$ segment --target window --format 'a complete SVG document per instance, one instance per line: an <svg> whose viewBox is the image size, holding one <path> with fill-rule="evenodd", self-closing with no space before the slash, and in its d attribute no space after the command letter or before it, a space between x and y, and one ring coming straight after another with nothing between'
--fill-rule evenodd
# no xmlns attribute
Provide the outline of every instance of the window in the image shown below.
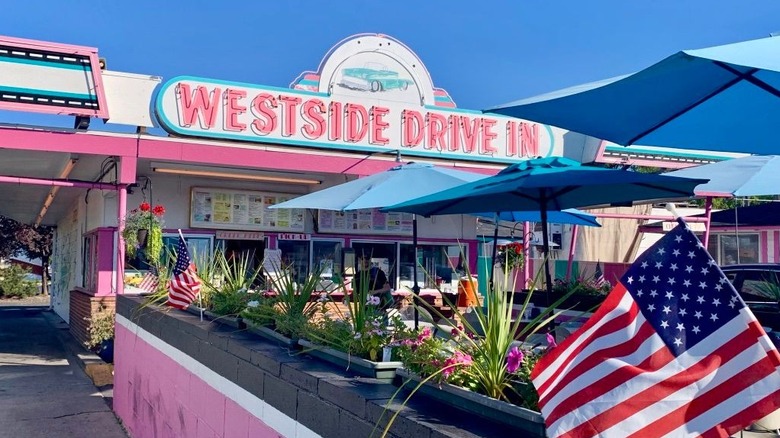
<svg viewBox="0 0 780 438"><path fill-rule="evenodd" d="M97 234L93 233L84 236L83 254L82 273L82 282L84 288L91 291L96 291L97 287L98 257L98 246L97 242L98 238Z"/></svg>
<svg viewBox="0 0 780 438"><path fill-rule="evenodd" d="M340 284L343 271L342 260L343 244L343 240L328 240L316 239L312 241L312 266L320 268L321 278L329 278L335 282Z"/></svg>
<svg viewBox="0 0 780 438"><path fill-rule="evenodd" d="M370 258L372 266L378 267L384 271L392 287L396 289L397 285L396 277L397 275L397 251L395 243L378 242L360 242L352 241L352 248L354 249L356 261L363 256ZM358 272L358 267L354 265L355 272Z"/></svg>
<svg viewBox="0 0 780 438"><path fill-rule="evenodd" d="M209 235L184 234L184 238L188 248L191 259L198 265L202 265L206 263L211 259L213 252L213 236ZM163 234L163 248L162 263L167 265L168 257L175 257L179 239L178 234L170 233Z"/></svg>
<svg viewBox="0 0 780 438"><path fill-rule="evenodd" d="M465 258L468 249L464 246L462 250L459 245L437 244L419 244L417 258L419 265L417 272L418 285L422 288L435 288L440 285L449 283L458 276L454 273L459 271L463 272L467 264ZM399 286L412 288L414 283L414 244L400 244L400 261Z"/></svg>
<svg viewBox="0 0 780 438"><path fill-rule="evenodd" d="M740 233L739 235L731 234L720 234L716 235L717 239L711 239L708 249L713 256L720 265L755 263L759 263L759 235L756 233L748 233L744 234ZM716 240L714 245L712 240Z"/></svg>
<svg viewBox="0 0 780 438"><path fill-rule="evenodd" d="M299 283L304 283L309 273L309 251L310 241L283 240L279 240L277 244L278 249L281 250L282 264L285 268L292 268L294 280Z"/></svg>

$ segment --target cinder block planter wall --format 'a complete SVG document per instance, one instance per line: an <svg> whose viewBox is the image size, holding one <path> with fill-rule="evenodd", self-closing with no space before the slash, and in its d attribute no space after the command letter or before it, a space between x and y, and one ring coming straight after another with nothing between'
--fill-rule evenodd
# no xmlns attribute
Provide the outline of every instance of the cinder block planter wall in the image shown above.
<svg viewBox="0 0 780 438"><path fill-rule="evenodd" d="M284 436L291 437L379 437L383 427L395 411L384 409L397 388L392 385L371 379L354 377L348 372L303 354L297 354L248 333L209 322L200 322L198 317L181 311L142 306L140 299L120 296L117 300L117 326L115 344L114 409L133 437L169 436L248 437ZM521 432L461 412L421 397L414 397L390 429L390 436L407 438L522 436ZM399 409L401 400L395 400L394 407Z"/></svg>

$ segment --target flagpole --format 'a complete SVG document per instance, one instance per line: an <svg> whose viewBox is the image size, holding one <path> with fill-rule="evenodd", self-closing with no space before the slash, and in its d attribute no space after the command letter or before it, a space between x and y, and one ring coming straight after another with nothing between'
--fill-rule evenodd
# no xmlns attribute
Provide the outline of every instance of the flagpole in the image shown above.
<svg viewBox="0 0 780 438"><path fill-rule="evenodd" d="M203 317L204 311L202 303L202 294L198 293L199 306L200 322L204 321L203 320ZM183 234L181 231L181 229L177 229L179 235L182 241L185 241Z"/></svg>

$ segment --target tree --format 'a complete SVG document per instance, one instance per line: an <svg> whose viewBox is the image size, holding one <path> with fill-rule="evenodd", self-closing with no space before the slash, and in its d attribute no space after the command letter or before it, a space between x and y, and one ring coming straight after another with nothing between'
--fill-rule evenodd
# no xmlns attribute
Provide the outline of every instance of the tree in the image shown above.
<svg viewBox="0 0 780 438"><path fill-rule="evenodd" d="M52 253L53 227L40 225L40 226L29 225L17 223L18 225L15 235L20 250L24 252L27 257L31 259L40 258L42 271L42 291L43 295L48 295L48 283L49 279L48 271L50 259Z"/></svg>
<svg viewBox="0 0 780 438"><path fill-rule="evenodd" d="M6 259L12 256L20 249L20 245L16 235L20 225L20 223L14 220L4 216L0 216L0 258Z"/></svg>

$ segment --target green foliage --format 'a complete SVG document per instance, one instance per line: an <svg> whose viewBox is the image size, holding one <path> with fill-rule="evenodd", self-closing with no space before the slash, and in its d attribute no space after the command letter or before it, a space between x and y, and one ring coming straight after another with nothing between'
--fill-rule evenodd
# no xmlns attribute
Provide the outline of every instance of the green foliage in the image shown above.
<svg viewBox="0 0 780 438"><path fill-rule="evenodd" d="M27 279L25 275L29 274L29 270L17 265L12 264L7 267L0 269L0 297L13 298L22 298L32 296L38 293L38 284Z"/></svg>
<svg viewBox="0 0 780 438"><path fill-rule="evenodd" d="M496 287L485 297L485 307L473 307L468 315L453 307L456 319L464 324L453 329L451 338L445 342L430 335L430 329L425 328L414 337L401 342L401 355L405 367L425 378L435 376L440 380L466 388L493 398L510 402L534 409L536 397L532 388L530 394L524 383L530 382L530 371L538 353L528 345L515 341L545 330L558 314L552 311L573 293L570 291L522 327L520 318L513 319L514 309L514 293L507 294L502 287ZM533 285L519 310L519 314L524 314L534 291ZM427 306L431 312L442 316L435 307ZM497 280L496 284L508 284L510 278L504 278L503 283ZM550 334L548 342L553 340Z"/></svg>
<svg viewBox="0 0 780 438"><path fill-rule="evenodd" d="M579 276L575 275L570 280L557 279L553 280L553 292L560 294L565 294L570 293L574 294L600 296L606 296L612 288L611 284L607 282L600 284L593 278L588 276Z"/></svg>
<svg viewBox="0 0 780 438"><path fill-rule="evenodd" d="M237 316L246 309L249 302L255 294L250 292L254 282L258 275L258 270L253 267L251 255L246 253L239 256L228 258L223 251L217 250L204 272L199 271L203 285L201 293L208 296L206 308L219 315L232 316Z"/></svg>
<svg viewBox="0 0 780 438"><path fill-rule="evenodd" d="M317 290L320 279L321 271L317 268L312 271L302 283L296 283L291 267L276 267L274 275L269 276L271 292L267 297L251 308L243 311L242 315L252 322L261 325L273 325L276 331L291 338L300 338L306 331L310 321L318 311L318 303L313 298L321 294ZM327 296L327 292L321 293Z"/></svg>
<svg viewBox="0 0 780 438"><path fill-rule="evenodd" d="M90 318L83 318L89 323L87 331L88 331L88 340L84 343L88 348L93 349L99 346L103 341L112 339L114 338L115 316L115 312L102 307L99 311Z"/></svg>

